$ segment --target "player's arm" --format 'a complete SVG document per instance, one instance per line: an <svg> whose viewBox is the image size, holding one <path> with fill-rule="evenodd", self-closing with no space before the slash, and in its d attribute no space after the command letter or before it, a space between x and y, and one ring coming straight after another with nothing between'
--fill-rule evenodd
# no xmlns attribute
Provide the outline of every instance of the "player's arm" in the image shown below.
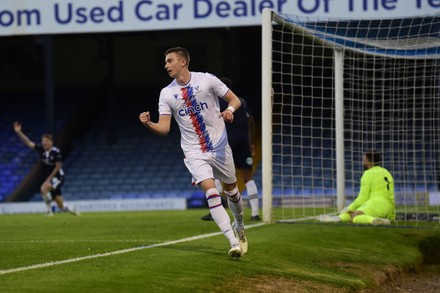
<svg viewBox="0 0 440 293"><path fill-rule="evenodd" d="M13 124L14 131L16 132L22 142L27 146L32 149L34 149L35 145L35 143L28 138L23 132L22 129L22 124L17 121L16 120Z"/></svg>
<svg viewBox="0 0 440 293"><path fill-rule="evenodd" d="M364 174L361 179L361 184L359 193L357 197L348 207L348 211L354 211L369 199L371 189L372 177L373 176L369 176L369 174L364 173Z"/></svg>
<svg viewBox="0 0 440 293"><path fill-rule="evenodd" d="M171 115L160 115L157 123L151 121L150 113L148 111L146 112L142 112L139 116L140 122L147 128L154 133L160 135L164 136L168 134L170 130L171 120Z"/></svg>
<svg viewBox="0 0 440 293"><path fill-rule="evenodd" d="M228 102L228 107L221 114L221 115L226 122L232 122L233 120L233 113L241 106L241 102L239 98L230 90L229 90L223 98L224 99Z"/></svg>

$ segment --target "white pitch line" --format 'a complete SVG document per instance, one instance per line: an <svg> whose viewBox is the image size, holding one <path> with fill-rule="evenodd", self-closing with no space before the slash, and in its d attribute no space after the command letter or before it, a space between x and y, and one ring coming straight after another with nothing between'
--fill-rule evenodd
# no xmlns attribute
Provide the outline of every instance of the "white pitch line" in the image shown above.
<svg viewBox="0 0 440 293"><path fill-rule="evenodd" d="M297 218L282 220L278 220L277 223L291 223L310 220L316 219L316 220L321 216L319 215L315 216L310 216L301 218ZM332 216L337 215L336 211L335 213L329 213L325 215L327 215Z"/></svg>
<svg viewBox="0 0 440 293"><path fill-rule="evenodd" d="M142 242L142 243L149 242L158 242L160 241L155 241L143 239L131 239L133 240L126 239L128 240L120 239L106 239L108 240L103 239L99 240L88 239L84 239L82 240L0 240L0 244L4 244L21 243L19 244L28 243L121 243Z"/></svg>
<svg viewBox="0 0 440 293"><path fill-rule="evenodd" d="M135 247L116 251L105 253L86 256L82 257L74 258L58 261L44 263L21 267L3 270L0 270L0 275L4 275L12 273L30 270L36 269L58 265L63 264L77 262L85 260L122 254L140 250L148 249L158 247L171 245L186 242L207 238L223 234L220 232L216 232L214 233L204 234L196 236L189 237L177 240L169 241L161 243L144 246ZM260 226L265 225L264 223L245 226L245 228L248 229Z"/></svg>

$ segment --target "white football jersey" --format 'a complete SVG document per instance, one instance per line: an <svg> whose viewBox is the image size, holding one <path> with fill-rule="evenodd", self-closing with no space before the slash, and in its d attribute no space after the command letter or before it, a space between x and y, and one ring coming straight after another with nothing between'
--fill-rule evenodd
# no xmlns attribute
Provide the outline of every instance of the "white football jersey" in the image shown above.
<svg viewBox="0 0 440 293"><path fill-rule="evenodd" d="M220 110L218 97L223 97L229 90L225 84L220 81L217 77L209 73L194 72L190 72L190 79L188 83L184 85L180 85L174 80L166 87L161 90L159 101L159 115L173 115L180 128L181 136L181 147L185 154L197 152L210 152L224 149L228 144L224 119L220 115Z"/></svg>

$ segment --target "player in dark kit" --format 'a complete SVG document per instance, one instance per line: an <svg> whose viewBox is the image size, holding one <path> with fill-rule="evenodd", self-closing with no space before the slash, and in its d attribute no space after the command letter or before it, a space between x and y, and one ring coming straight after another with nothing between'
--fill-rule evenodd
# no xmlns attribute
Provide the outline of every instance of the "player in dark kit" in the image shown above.
<svg viewBox="0 0 440 293"><path fill-rule="evenodd" d="M80 215L74 208L71 208L64 204L61 188L64 182L64 172L62 168L62 156L61 152L57 147L53 146L53 137L49 134L42 134L41 145L39 145L29 139L22 131L22 125L16 121L13 125L14 130L25 145L39 153L43 171L44 181L40 188L43 199L47 207L47 215L52 217L51 201L54 200L61 211L69 212L75 215Z"/></svg>
<svg viewBox="0 0 440 293"><path fill-rule="evenodd" d="M228 136L228 142L232 150L234 163L236 168L241 174L241 176L245 184L248 195L248 199L251 207L251 220L256 221L260 221L259 212L259 208L258 189L254 180L253 179L253 164L254 148L253 144L255 131L255 123L244 99L243 98L239 98L242 104L240 108L235 111L234 116L234 120L230 123L226 123L226 127ZM232 89L232 81L228 78L224 77L219 79L229 88ZM220 110L223 111L229 106L224 99L220 98ZM203 220L212 220L211 214L208 214L202 217ZM220 182L216 180L217 189L222 190Z"/></svg>

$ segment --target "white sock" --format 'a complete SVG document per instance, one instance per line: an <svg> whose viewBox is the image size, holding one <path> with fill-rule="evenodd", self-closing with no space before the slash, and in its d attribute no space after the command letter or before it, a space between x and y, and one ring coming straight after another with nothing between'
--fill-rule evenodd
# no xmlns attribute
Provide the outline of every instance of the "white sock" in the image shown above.
<svg viewBox="0 0 440 293"><path fill-rule="evenodd" d="M43 200L45 203L47 208L47 212L50 213L52 213L51 204L51 196L50 192L47 193L42 195L43 199Z"/></svg>
<svg viewBox="0 0 440 293"><path fill-rule="evenodd" d="M246 183L246 188L248 196L250 207L251 205L251 216L255 216L259 215L259 204L258 193L258 189L254 180L251 180Z"/></svg>
<svg viewBox="0 0 440 293"><path fill-rule="evenodd" d="M217 189L215 188L211 188L206 192L206 196L209 208L210 208L210 212L214 221L223 233L228 240L232 246L238 244L238 241L235 236L230 222L230 218L228 214L224 208L221 203L221 198Z"/></svg>
<svg viewBox="0 0 440 293"><path fill-rule="evenodd" d="M229 191L224 191L227 196L229 205L230 208L235 220L235 227L239 233L242 229L244 229L243 216L243 207L242 198L237 186L233 190Z"/></svg>

